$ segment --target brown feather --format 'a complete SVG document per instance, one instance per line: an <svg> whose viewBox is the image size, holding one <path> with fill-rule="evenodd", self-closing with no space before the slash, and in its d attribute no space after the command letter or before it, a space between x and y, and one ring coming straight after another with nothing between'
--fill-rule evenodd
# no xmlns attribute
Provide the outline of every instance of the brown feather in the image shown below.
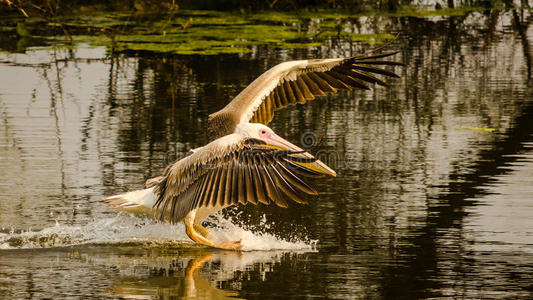
<svg viewBox="0 0 533 300"><path fill-rule="evenodd" d="M287 208L288 206L286 202L278 189L277 185L275 181L272 177L270 173L272 169L267 165L265 166L261 166L259 167L260 173L261 173L265 183L266 191L267 189L267 194L272 201L277 205L280 207Z"/></svg>
<svg viewBox="0 0 533 300"><path fill-rule="evenodd" d="M358 60L353 63L360 64L366 64L379 65L383 65L400 66L404 66L405 64L398 62L392 61L388 61L370 60Z"/></svg>
<svg viewBox="0 0 533 300"><path fill-rule="evenodd" d="M263 123L267 121L268 119L267 113L268 114L266 105L264 104L267 104L263 102L261 106L262 106L262 122L259 123Z"/></svg>
<svg viewBox="0 0 533 300"><path fill-rule="evenodd" d="M282 85L286 95L287 99L290 103L291 104L293 104L298 101L297 100L289 83L289 82L285 81Z"/></svg>
<svg viewBox="0 0 533 300"><path fill-rule="evenodd" d="M220 111L209 115L207 133L209 141L213 141L216 139L234 132L235 129L239 121L237 117L233 113L222 111Z"/></svg>
<svg viewBox="0 0 533 300"><path fill-rule="evenodd" d="M253 178L253 173L250 165L248 161L246 164L246 168L245 170L247 173L245 177L246 181L246 188L247 200L252 203L252 204L257 205L258 201L258 197L256 195L256 191L255 182Z"/></svg>
<svg viewBox="0 0 533 300"><path fill-rule="evenodd" d="M267 95L265 100L264 104L266 108L267 115L267 119L265 120L268 124L272 118L273 113L274 109L272 105L272 99L270 95Z"/></svg>
<svg viewBox="0 0 533 300"><path fill-rule="evenodd" d="M212 185L210 183L209 178L212 174L212 172L211 172L198 179L202 181L202 186L201 184L200 190L195 201L196 204L197 202L197 206L200 207L205 205L203 201L206 197L206 195L209 191L209 189Z"/></svg>
<svg viewBox="0 0 533 300"><path fill-rule="evenodd" d="M313 72L311 72L307 74L320 88L321 90L325 92L332 93L336 92L336 89L330 85L329 85L327 81L324 80L318 76Z"/></svg>
<svg viewBox="0 0 533 300"><path fill-rule="evenodd" d="M372 60L372 59L388 57L396 54L400 52L401 51L395 51L393 52L389 52L380 54L372 55L368 55L364 54L357 56L353 57L352 59L356 61L365 60Z"/></svg>
<svg viewBox="0 0 533 300"><path fill-rule="evenodd" d="M275 88L272 93L273 96L274 94L274 101L276 108L280 108L283 107L283 104L280 98L280 96L277 88Z"/></svg>
<svg viewBox="0 0 533 300"><path fill-rule="evenodd" d="M346 69L337 68L328 72L332 77L338 78L342 80L346 83L353 87L362 89L369 90L370 88L360 80L351 77L352 73L351 71L347 71Z"/></svg>
<svg viewBox="0 0 533 300"><path fill-rule="evenodd" d="M313 95L316 95L321 96L326 95L326 93L320 89L318 85L306 74L301 74L301 77L302 79L309 88Z"/></svg>
<svg viewBox="0 0 533 300"><path fill-rule="evenodd" d="M213 182L215 178L216 172L212 172L215 170L211 170L204 176L205 186L205 190L202 195L203 197L199 199L199 206L205 207L209 205L209 200L211 199L214 187L214 183Z"/></svg>
<svg viewBox="0 0 533 300"><path fill-rule="evenodd" d="M355 77L362 80L373 83L378 84L382 86L388 86L388 84L376 77L369 73L355 69L352 69L352 71Z"/></svg>
<svg viewBox="0 0 533 300"><path fill-rule="evenodd" d="M233 171L233 160L231 160L230 163L223 168L225 174L226 172L226 179L224 185L224 190L225 188L224 194L224 198L222 205L230 205L232 195L233 179L233 175L232 177Z"/></svg>
<svg viewBox="0 0 533 300"><path fill-rule="evenodd" d="M256 164L254 163L251 167L252 171L252 175L254 183L256 197L258 201L258 202L269 205L269 202L268 197L266 196L263 183Z"/></svg>
<svg viewBox="0 0 533 300"><path fill-rule="evenodd" d="M286 95L285 90L282 85L281 85L276 88L276 89L280 98L280 100L283 106L287 106L289 105L289 101Z"/></svg>
<svg viewBox="0 0 533 300"><path fill-rule="evenodd" d="M296 190L293 189L291 185L287 182L282 174L278 171L276 166L273 165L269 167L271 167L273 171L276 175L272 176L275 182L276 182L276 186L286 195L292 200L298 203L303 204L308 204L308 202L301 197Z"/></svg>
<svg viewBox="0 0 533 300"><path fill-rule="evenodd" d="M245 185L245 176L246 178L245 170L245 166L241 163L239 163L238 168L238 202L242 204L246 204L247 202L247 188Z"/></svg>
<svg viewBox="0 0 533 300"><path fill-rule="evenodd" d="M311 92L308 86L307 86L302 78L298 78L296 81L298 86L302 92L307 101L315 98L314 96Z"/></svg>
<svg viewBox="0 0 533 300"><path fill-rule="evenodd" d="M240 170L239 168L239 164L236 157L234 159L233 157L232 177L232 186L230 204L238 204L239 195L238 182L239 174Z"/></svg>
<svg viewBox="0 0 533 300"><path fill-rule="evenodd" d="M312 195L317 195L318 193L314 189L310 187L296 176L288 169L283 164L279 164L280 168L280 169L277 170L282 174L284 179L292 186L293 186L306 193Z"/></svg>
<svg viewBox="0 0 533 300"><path fill-rule="evenodd" d="M295 95L295 100L299 103L305 103L306 100L303 94L300 90L296 81L290 81L289 83L293 91L294 97Z"/></svg>
<svg viewBox="0 0 533 300"><path fill-rule="evenodd" d="M215 201L211 202L211 207L215 206L222 205L224 204L225 188L227 171L226 167L222 167L217 169L219 174L219 178L218 179L217 184L215 187L215 197L211 200Z"/></svg>
<svg viewBox="0 0 533 300"><path fill-rule="evenodd" d="M396 74L390 71L382 69L370 67L362 66L354 64L354 68L358 69L359 70L375 73L388 76L393 77L399 78L400 77Z"/></svg>
<svg viewBox="0 0 533 300"><path fill-rule="evenodd" d="M347 83L346 85L343 81L339 80L324 72L317 72L316 75L322 78L326 81L333 87L339 89L351 89L351 88Z"/></svg>

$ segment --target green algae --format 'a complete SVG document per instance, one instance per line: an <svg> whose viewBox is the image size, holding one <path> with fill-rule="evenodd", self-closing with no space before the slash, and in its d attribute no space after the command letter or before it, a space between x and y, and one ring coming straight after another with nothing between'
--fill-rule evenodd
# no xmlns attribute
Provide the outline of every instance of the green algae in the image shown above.
<svg viewBox="0 0 533 300"><path fill-rule="evenodd" d="M470 12L475 11L480 11L485 10L485 8L472 6L457 8L428 9L423 9L413 6L403 6L395 12L390 13L381 15L396 17L434 17L438 16L445 17L458 16L462 16Z"/></svg>
<svg viewBox="0 0 533 300"><path fill-rule="evenodd" d="M302 48L319 47L329 40L336 39L372 44L380 44L395 37L388 33L358 33L356 27L357 19L364 16L427 17L439 15L446 16L462 15L477 8L426 10L406 5L395 12L374 11L363 13L355 13L339 10L303 10L288 12L271 11L249 14L212 11L201 11L187 10L171 11L165 14L148 14L116 12L108 13L104 12L87 15L64 16L47 19L27 19L23 22L15 23L16 31L25 38L34 37L44 38L55 47L68 46L83 43L92 46L104 46L114 51L127 50L209 55L228 53L245 53L251 51L252 46L265 45L281 48ZM54 34L46 36L42 33L44 26L50 29ZM0 24L5 30L10 26Z"/></svg>
<svg viewBox="0 0 533 300"><path fill-rule="evenodd" d="M337 32L329 28L338 25L324 23L322 32L318 35L312 30L308 29L303 21L296 26L273 22L263 23L254 18L232 15L227 18L223 18L221 13L215 12L192 16L187 12L185 16L170 18L153 22L147 22L128 30L114 32L110 30L104 38L97 38L87 35L73 38L79 42L84 42L92 45L111 46L117 50L132 50L143 51L170 52L180 54L199 54L206 55L226 53L245 53L251 51L251 46L258 45L267 45L282 48L305 48L321 46L327 40L333 37L338 38ZM389 34L360 34L343 31L340 37L356 41L360 41L375 44L394 37ZM105 20L106 24L110 24L109 20ZM55 39L62 39L56 35Z"/></svg>

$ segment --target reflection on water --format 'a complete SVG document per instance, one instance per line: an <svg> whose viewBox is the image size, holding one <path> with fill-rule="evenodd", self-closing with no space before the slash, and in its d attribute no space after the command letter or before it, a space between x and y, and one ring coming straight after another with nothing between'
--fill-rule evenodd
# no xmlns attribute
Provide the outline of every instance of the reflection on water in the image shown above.
<svg viewBox="0 0 533 300"><path fill-rule="evenodd" d="M0 243L5 250L0 251L0 297L109 296L143 295L168 297L189 295L252 298L268 297L387 298L447 297L468 298L532 297L530 278L533 271L532 176L533 109L531 76L533 28L529 11L488 11L453 17L409 18L366 18L356 26L363 33L379 27L402 33L394 46L403 51L395 58L408 65L390 87L366 91L345 92L277 113L271 127L280 135L301 145L302 133L314 133L322 142L309 150L334 166L339 176L310 182L322 193L307 206L293 204L287 209L247 206L224 213L233 223L212 219L209 225L222 233L248 235L252 245L268 245L261 249L310 249L315 239L318 252L247 252L240 254L189 249L182 228L124 216L103 206L101 197L140 187L146 179L158 175L168 163L205 142L206 115L219 109L258 75L278 62L306 57L344 56L367 47L335 39L312 49L283 50L253 45L252 52L238 55L186 56L139 53L108 53L104 48L79 47L73 50L33 49L23 54L0 54Z"/></svg>
<svg viewBox="0 0 533 300"><path fill-rule="evenodd" d="M121 283L110 288L113 295L123 298L138 298L146 295L149 300L151 296L164 297L180 297L186 299L233 299L238 293L215 288L209 281L198 274L199 270L207 262L213 259L213 254L210 253L203 256L195 258L191 258L188 262L183 277L174 277L168 278L168 274L169 270L159 269L160 274L150 276L150 279L145 282L138 282L138 278L125 277L121 279ZM172 261L171 266L176 264L176 261Z"/></svg>
<svg viewBox="0 0 533 300"><path fill-rule="evenodd" d="M109 296L130 299L143 299L179 297L181 299L239 299L237 292L233 291L239 287L234 278L255 278L263 282L269 274L282 261L299 259L304 253L272 251L238 252L210 250L181 247L156 246L147 248L138 243L118 245L91 245L68 249L52 249L35 252L5 250L0 260L3 268L13 268L8 278L2 278L4 288L15 297L47 295L47 297L70 296L82 296L74 291L78 289L88 289L93 297ZM43 279L50 275L48 282L51 286L43 292ZM27 286L18 284L20 280L27 282ZM21 268L20 272L15 272L14 268Z"/></svg>

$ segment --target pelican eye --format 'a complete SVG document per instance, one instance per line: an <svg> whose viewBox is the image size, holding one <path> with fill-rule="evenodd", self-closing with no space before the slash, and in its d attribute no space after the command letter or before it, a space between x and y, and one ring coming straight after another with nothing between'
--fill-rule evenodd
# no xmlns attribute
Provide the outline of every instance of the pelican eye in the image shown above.
<svg viewBox="0 0 533 300"><path fill-rule="evenodd" d="M259 132L264 135L265 133L266 135L266 129L265 131L264 129Z"/></svg>

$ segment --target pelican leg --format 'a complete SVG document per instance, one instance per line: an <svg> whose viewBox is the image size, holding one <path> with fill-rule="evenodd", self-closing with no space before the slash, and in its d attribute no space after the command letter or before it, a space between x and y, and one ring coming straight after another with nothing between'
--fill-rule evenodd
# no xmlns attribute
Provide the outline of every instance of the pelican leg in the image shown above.
<svg viewBox="0 0 533 300"><path fill-rule="evenodd" d="M213 242L199 234L198 234L194 228L194 225L189 224L185 224L186 228L186 232L189 237L190 238L194 241L198 243L213 247L217 247L216 246Z"/></svg>
<svg viewBox="0 0 533 300"><path fill-rule="evenodd" d="M208 238L212 235L206 228L199 223L194 223L194 229L200 233L203 237Z"/></svg>
<svg viewBox="0 0 533 300"><path fill-rule="evenodd" d="M183 221L185 225L187 234L193 241L212 247L221 249L234 250L239 250L242 248L241 241L242 240L236 241L227 242L216 244L207 238L203 236L196 231L194 221L196 213L196 210L193 210L187 214Z"/></svg>
<svg viewBox="0 0 533 300"><path fill-rule="evenodd" d="M188 263L186 270L186 277L191 278L193 277L194 272L201 268L205 263L213 258L213 254L209 252L209 254L193 259L191 259Z"/></svg>

